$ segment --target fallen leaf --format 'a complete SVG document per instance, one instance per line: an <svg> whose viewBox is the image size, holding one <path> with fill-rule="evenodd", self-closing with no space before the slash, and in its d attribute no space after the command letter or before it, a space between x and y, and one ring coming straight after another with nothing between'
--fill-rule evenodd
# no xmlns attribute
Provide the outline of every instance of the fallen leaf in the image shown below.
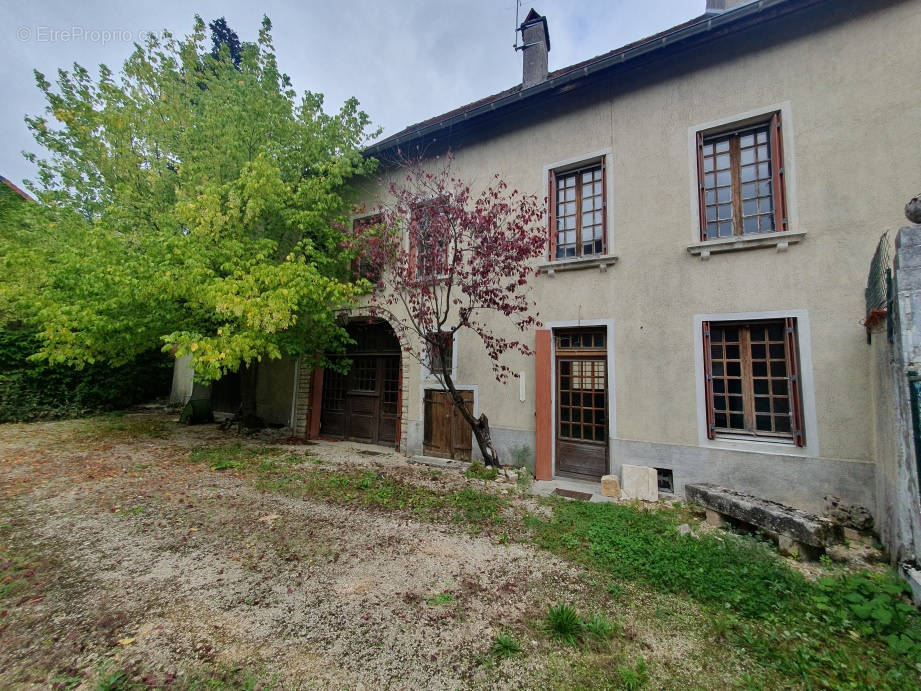
<svg viewBox="0 0 921 691"><path fill-rule="evenodd" d="M117 643L122 646L127 646L131 644L135 641L135 637L129 637L127 638L123 638L118 640Z"/></svg>
<svg viewBox="0 0 921 691"><path fill-rule="evenodd" d="M258 522L263 522L270 523L282 517L278 514L270 514L257 519Z"/></svg>

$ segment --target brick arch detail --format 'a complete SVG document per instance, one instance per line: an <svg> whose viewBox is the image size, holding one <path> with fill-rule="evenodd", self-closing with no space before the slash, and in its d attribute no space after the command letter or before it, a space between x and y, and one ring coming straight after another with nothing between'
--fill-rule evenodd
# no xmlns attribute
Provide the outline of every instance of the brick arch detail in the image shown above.
<svg viewBox="0 0 921 691"><path fill-rule="evenodd" d="M309 439L316 437L319 431L320 409L322 398L322 388L323 372L322 368L311 368L304 359L298 362L295 381L294 437ZM351 320L359 320L364 317L372 317L380 319L388 324L400 343L401 355L399 402L400 416L397 429L398 449L404 455L408 453L407 435L406 434L409 403L408 389L410 356L408 355L409 343L406 334L395 328L389 320L378 315L372 315L370 310L358 308L350 311Z"/></svg>

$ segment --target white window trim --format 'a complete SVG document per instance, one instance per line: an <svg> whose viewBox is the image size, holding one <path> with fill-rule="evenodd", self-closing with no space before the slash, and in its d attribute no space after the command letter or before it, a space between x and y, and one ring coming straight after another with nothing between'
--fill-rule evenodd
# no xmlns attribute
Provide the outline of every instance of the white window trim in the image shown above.
<svg viewBox="0 0 921 691"><path fill-rule="evenodd" d="M720 239L702 241L699 199L699 186L697 156L697 132L705 133L738 123L744 125L748 121L757 121L779 111L781 115L782 124L781 129L783 150L784 174L784 188L787 216L787 231L773 231L780 235L792 231L805 234L806 229L801 226L798 212L797 191L796 160L794 142L794 120L790 100L779 103L765 106L742 113L738 113L707 122L696 124L688 128L688 150L691 245L696 247L713 242L718 248ZM736 249L745 249L748 245L740 244ZM774 238L774 234L766 234L757 237L770 236ZM753 243L752 247L764 246Z"/></svg>
<svg viewBox="0 0 921 691"><path fill-rule="evenodd" d="M587 260L583 257L567 259L545 261L541 263L541 269L552 276L554 272L546 270L554 267L558 267L571 263L589 267L599 267L603 270L608 265L616 262L614 223L614 196L613 151L611 147L582 154L559 161L544 164L542 168L541 185L537 189L547 189L550 171L579 167L595 163L603 159L605 170L605 198L606 246L604 254Z"/></svg>
<svg viewBox="0 0 921 691"><path fill-rule="evenodd" d="M613 442L616 437L616 412L615 389L614 353L615 333L615 322L614 318L559 321L546 323L544 327L551 331L550 371L551 383L551 449L552 473L555 478L557 473L556 455L557 429L556 387L556 373L555 330L597 326L606 326L606 346L607 356L606 361L608 381L608 453L606 474L610 472L613 460Z"/></svg>
<svg viewBox="0 0 921 691"><path fill-rule="evenodd" d="M453 382L457 377L458 357L458 332L452 333L452 352L450 376ZM422 375L422 380L427 383L438 382L437 376L431 369L428 360L428 352L427 348L423 350Z"/></svg>
<svg viewBox="0 0 921 691"><path fill-rule="evenodd" d="M803 309L734 313L696 314L693 318L697 421L699 446L704 447L791 456L820 457L820 448L817 427L817 414L813 370L810 321L807 310ZM782 319L793 316L797 321L797 334L799 349L799 363L805 443L801 448L787 441L729 439L725 437L709 439L707 435L707 410L703 353L702 321L719 322Z"/></svg>

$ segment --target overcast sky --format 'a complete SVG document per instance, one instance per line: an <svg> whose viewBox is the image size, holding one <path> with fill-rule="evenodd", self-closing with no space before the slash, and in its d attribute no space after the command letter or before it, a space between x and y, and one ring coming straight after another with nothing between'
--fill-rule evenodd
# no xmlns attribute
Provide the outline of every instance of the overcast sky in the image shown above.
<svg viewBox="0 0 921 691"><path fill-rule="evenodd" d="M190 31L196 12L207 22L222 15L243 41L255 40L263 13L272 20L274 41L281 69L290 75L298 92L307 89L325 94L327 110L335 110L348 96L355 96L384 135L520 83L522 57L511 48L515 39L516 0L264 0L260 2L233 0L85 1L34 0L30 3L3 0L0 11L0 174L19 184L35 172L21 154L24 149L40 153L23 122L24 115L41 113L44 104L31 73L36 68L53 80L56 69L78 62L94 71L101 62L118 71L141 34L166 28L181 37ZM551 71L605 52L702 14L706 0L534 0L533 6L548 18L551 41L550 64ZM522 2L521 20L533 4Z"/></svg>

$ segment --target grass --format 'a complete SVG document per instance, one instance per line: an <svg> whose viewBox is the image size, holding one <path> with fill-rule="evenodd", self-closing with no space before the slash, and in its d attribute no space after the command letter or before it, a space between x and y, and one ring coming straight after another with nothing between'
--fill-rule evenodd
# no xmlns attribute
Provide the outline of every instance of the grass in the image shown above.
<svg viewBox="0 0 921 691"><path fill-rule="evenodd" d="M434 607L447 605L454 601L454 595L448 592L443 592L427 598L426 603L430 606Z"/></svg>
<svg viewBox="0 0 921 691"><path fill-rule="evenodd" d="M80 424L74 429L71 435L75 441L84 442L115 441L128 441L139 438L168 438L175 427L174 423L166 419L142 415L127 415L120 413L112 413L105 415L79 420Z"/></svg>
<svg viewBox="0 0 921 691"><path fill-rule="evenodd" d="M516 655L522 651L522 647L512 635L505 632L501 632L494 637L492 645L490 649L490 654L498 658L510 658Z"/></svg>
<svg viewBox="0 0 921 691"><path fill-rule="evenodd" d="M498 470L494 467L488 467L479 462L473 461L464 475L469 479L494 480L498 475Z"/></svg>
<svg viewBox="0 0 921 691"><path fill-rule="evenodd" d="M595 570L601 579L610 579L613 590L626 579L662 592L691 598L713 614L713 635L747 652L760 666L781 678L816 687L918 688L921 657L921 616L905 600L906 586L891 575L863 572L823 578L813 584L786 564L771 547L751 537L720 533L696 537L678 535L676 528L687 516L675 507L650 510L623 504L598 504L552 500L552 520L528 519L534 542L543 548ZM554 616L575 622L574 611ZM571 629L564 629L563 637L575 634ZM626 676L641 678L635 669Z"/></svg>
<svg viewBox="0 0 921 691"><path fill-rule="evenodd" d="M550 637L568 645L574 645L580 641L583 630L583 622L575 608L571 605L562 602L555 605L551 605L545 618L545 626Z"/></svg>

